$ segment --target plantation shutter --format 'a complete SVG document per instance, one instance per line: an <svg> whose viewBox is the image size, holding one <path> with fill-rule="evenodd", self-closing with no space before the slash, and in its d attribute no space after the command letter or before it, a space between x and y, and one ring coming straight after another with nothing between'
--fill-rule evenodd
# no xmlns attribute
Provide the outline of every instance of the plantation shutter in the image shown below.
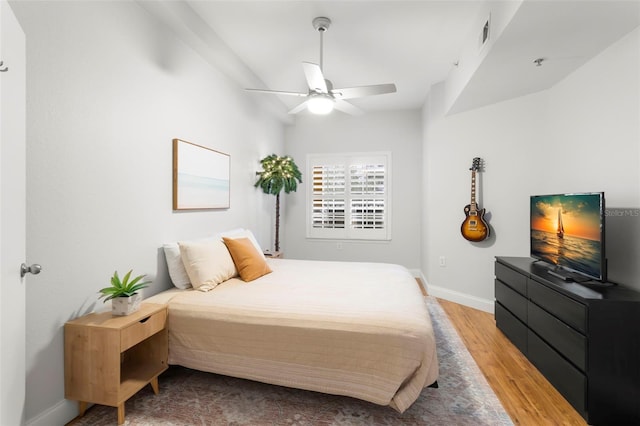
<svg viewBox="0 0 640 426"><path fill-rule="evenodd" d="M329 165L314 165L312 174L313 178L313 197L312 226L316 229L341 229L345 227L345 192L346 184L344 164L333 164Z"/></svg>
<svg viewBox="0 0 640 426"><path fill-rule="evenodd" d="M390 153L380 154L351 154L342 156L330 155L309 155L308 160L309 173L312 177L309 192L307 237L313 238L358 239L386 240L390 238L389 221L389 175Z"/></svg>

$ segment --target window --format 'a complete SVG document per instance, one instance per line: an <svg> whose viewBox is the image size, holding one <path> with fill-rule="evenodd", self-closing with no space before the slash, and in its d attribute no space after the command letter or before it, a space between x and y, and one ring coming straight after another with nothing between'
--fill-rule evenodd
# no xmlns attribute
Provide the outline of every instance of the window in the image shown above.
<svg viewBox="0 0 640 426"><path fill-rule="evenodd" d="M340 155L310 154L307 161L309 181L307 238L382 240L390 240L390 175L391 153L357 153Z"/></svg>

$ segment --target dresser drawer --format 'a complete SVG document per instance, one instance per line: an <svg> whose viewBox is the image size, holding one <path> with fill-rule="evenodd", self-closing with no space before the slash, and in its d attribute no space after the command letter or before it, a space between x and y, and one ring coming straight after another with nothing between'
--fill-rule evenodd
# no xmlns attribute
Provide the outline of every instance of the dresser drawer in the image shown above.
<svg viewBox="0 0 640 426"><path fill-rule="evenodd" d="M586 411L586 401L587 381L586 376L573 366L536 335L533 331L529 330L528 335L528 352L527 357L581 415L585 417Z"/></svg>
<svg viewBox="0 0 640 426"><path fill-rule="evenodd" d="M166 309L162 309L162 310L145 317L123 329L120 334L121 346L121 351L124 351L141 342L147 338L164 329L165 327L167 313Z"/></svg>
<svg viewBox="0 0 640 426"><path fill-rule="evenodd" d="M529 280L528 287L528 293L529 299L569 325L584 334L586 333L586 306L571 299L533 280Z"/></svg>
<svg viewBox="0 0 640 426"><path fill-rule="evenodd" d="M525 296L527 295L527 277L520 273L497 262L495 264L495 274L496 278L515 290L519 293Z"/></svg>
<svg viewBox="0 0 640 426"><path fill-rule="evenodd" d="M528 304L528 326L560 353L582 371L586 371L586 355L587 341L586 337L542 309L530 301Z"/></svg>
<svg viewBox="0 0 640 426"><path fill-rule="evenodd" d="M495 282L495 297L498 302L509 310L513 314L526 324L527 322L527 299L519 293L514 290L510 287L506 285L500 280L496 279Z"/></svg>
<svg viewBox="0 0 640 426"><path fill-rule="evenodd" d="M526 355L527 353L527 334L528 330L525 324L519 320L498 302L495 303L495 313L496 325L521 352Z"/></svg>

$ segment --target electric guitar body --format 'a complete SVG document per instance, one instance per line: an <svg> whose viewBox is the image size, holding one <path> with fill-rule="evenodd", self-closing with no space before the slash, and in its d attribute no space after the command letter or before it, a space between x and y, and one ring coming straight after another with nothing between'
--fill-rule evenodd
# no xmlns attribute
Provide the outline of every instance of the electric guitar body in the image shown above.
<svg viewBox="0 0 640 426"><path fill-rule="evenodd" d="M485 240L490 234L490 229L484 218L485 212L484 208L480 209L476 201L476 173L480 167L481 159L477 157L472 160L474 161L470 170L472 171L471 192L471 203L465 206L464 211L466 216L461 226L461 231L462 235L467 241L478 242Z"/></svg>
<svg viewBox="0 0 640 426"><path fill-rule="evenodd" d="M466 217L461 226L461 232L464 238L469 241L476 242L482 241L488 237L490 233L489 228L484 218L485 208L472 212L471 205L467 205L464 209Z"/></svg>

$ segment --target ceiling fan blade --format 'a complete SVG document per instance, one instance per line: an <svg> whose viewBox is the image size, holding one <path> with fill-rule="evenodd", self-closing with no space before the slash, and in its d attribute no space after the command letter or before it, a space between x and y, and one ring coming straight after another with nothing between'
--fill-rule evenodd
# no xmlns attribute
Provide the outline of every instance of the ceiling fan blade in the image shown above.
<svg viewBox="0 0 640 426"><path fill-rule="evenodd" d="M320 93L328 93L326 82L321 69L319 65L313 63L307 62L303 62L302 64L307 83L311 91L314 91Z"/></svg>
<svg viewBox="0 0 640 426"><path fill-rule="evenodd" d="M306 109L307 105L307 101L305 101L303 102L292 109L287 113L291 114L295 114L302 111L302 110Z"/></svg>
<svg viewBox="0 0 640 426"><path fill-rule="evenodd" d="M331 92L336 99L349 99L370 96L391 93L393 93L397 91L395 84L391 83L392 84L383 84L337 89L332 90Z"/></svg>
<svg viewBox="0 0 640 426"><path fill-rule="evenodd" d="M351 115L363 115L364 113L363 111L350 103L347 102L342 100L336 99L334 105L334 109L344 112Z"/></svg>
<svg viewBox="0 0 640 426"><path fill-rule="evenodd" d="M252 89L248 88L244 90L256 92L273 94L294 96L305 97L309 94L306 93L293 92L285 91L280 91L264 89Z"/></svg>

